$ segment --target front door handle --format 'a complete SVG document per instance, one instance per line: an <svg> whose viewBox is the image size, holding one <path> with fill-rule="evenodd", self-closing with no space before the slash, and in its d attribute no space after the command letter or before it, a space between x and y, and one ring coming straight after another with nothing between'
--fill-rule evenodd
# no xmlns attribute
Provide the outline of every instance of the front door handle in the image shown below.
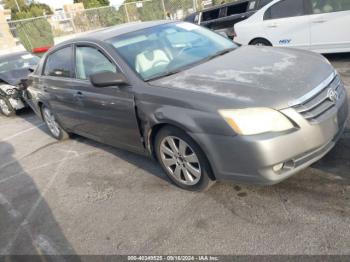
<svg viewBox="0 0 350 262"><path fill-rule="evenodd" d="M327 22L328 21L321 19L317 19L319 20L314 20L313 23L318 23L319 24Z"/></svg>

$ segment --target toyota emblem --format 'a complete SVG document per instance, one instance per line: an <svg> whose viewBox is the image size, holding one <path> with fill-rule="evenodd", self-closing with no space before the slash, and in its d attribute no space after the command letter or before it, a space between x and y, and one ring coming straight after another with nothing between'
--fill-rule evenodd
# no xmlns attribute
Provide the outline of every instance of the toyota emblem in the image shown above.
<svg viewBox="0 0 350 262"><path fill-rule="evenodd" d="M333 89L329 89L327 95L329 100L333 102L334 103L336 103L339 99L339 95L337 91Z"/></svg>

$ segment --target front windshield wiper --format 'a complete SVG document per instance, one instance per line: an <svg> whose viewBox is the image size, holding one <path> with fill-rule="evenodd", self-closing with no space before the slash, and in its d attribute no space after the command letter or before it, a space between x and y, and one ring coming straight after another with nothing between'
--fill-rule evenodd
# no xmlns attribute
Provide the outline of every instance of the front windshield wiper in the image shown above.
<svg viewBox="0 0 350 262"><path fill-rule="evenodd" d="M236 49L237 48L230 48L222 50L221 50L210 56L203 60L201 61L208 61L213 59L219 56L225 55L226 54Z"/></svg>
<svg viewBox="0 0 350 262"><path fill-rule="evenodd" d="M146 82L152 81L165 77L178 73L194 66L208 61L213 59L219 56L221 56L230 52L236 49L237 48L229 48L227 49L221 50L212 55L201 60L179 68L172 70L166 71L166 72L155 76L148 79L145 79Z"/></svg>
<svg viewBox="0 0 350 262"><path fill-rule="evenodd" d="M155 76L151 78L145 80L146 82L156 80L160 78L166 77L180 72L184 70L189 66L184 66L186 67L183 67L173 70L166 71L166 72Z"/></svg>

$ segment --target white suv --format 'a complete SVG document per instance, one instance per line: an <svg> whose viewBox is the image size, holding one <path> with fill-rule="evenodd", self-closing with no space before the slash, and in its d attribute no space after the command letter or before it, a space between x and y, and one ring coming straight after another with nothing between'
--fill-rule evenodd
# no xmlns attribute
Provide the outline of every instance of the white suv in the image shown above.
<svg viewBox="0 0 350 262"><path fill-rule="evenodd" d="M234 41L242 45L267 45L298 48L310 50L321 53L327 53L350 52L350 0L274 0L249 18L235 25L235 36Z"/></svg>

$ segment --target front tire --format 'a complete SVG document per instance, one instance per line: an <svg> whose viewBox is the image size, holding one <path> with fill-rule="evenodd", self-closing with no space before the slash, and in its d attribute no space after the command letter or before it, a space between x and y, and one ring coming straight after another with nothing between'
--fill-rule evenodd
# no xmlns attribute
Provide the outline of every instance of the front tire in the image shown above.
<svg viewBox="0 0 350 262"><path fill-rule="evenodd" d="M43 105L41 109L42 113L43 119L50 132L50 133L55 139L60 140L64 140L69 138L69 134L64 130L56 120L56 119L54 115L48 107L44 106Z"/></svg>
<svg viewBox="0 0 350 262"><path fill-rule="evenodd" d="M159 131L156 137L155 144L155 149L158 161L167 175L173 183L183 189L191 191L204 191L210 188L215 182L210 179L211 170L208 162L200 147L186 133L179 129L171 127L166 127Z"/></svg>
<svg viewBox="0 0 350 262"><path fill-rule="evenodd" d="M15 115L16 111L12 106L10 102L7 98L3 97L1 97L0 100L0 109L1 113L7 117L10 117Z"/></svg>

